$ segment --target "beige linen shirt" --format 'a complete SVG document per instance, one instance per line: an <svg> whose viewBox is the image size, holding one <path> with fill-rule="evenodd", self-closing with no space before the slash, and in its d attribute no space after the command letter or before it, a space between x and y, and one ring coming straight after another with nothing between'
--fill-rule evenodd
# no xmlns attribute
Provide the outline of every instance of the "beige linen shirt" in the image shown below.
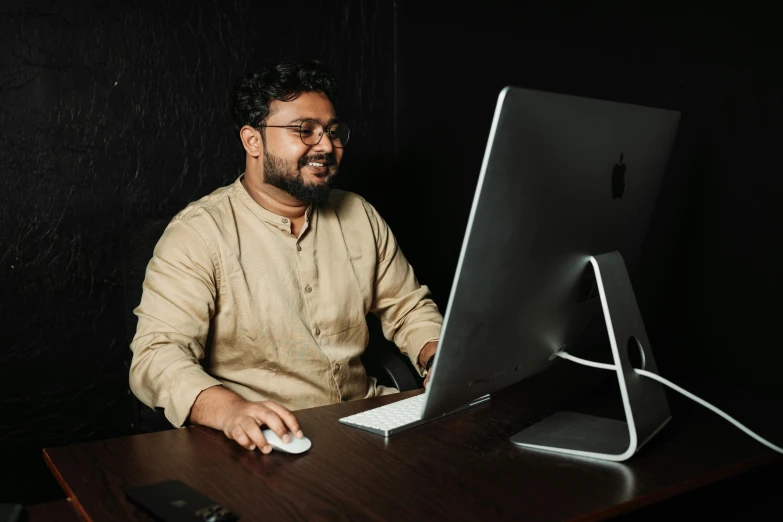
<svg viewBox="0 0 783 522"><path fill-rule="evenodd" d="M172 425L183 426L200 391L221 384L249 401L272 400L292 410L369 397L394 392L367 376L360 358L368 343L367 313L372 312L379 316L385 335L409 357L419 372L418 355L425 344L438 338L443 320L425 285L420 285L388 226L370 204L358 195L334 189L328 201L310 208L299 238L292 234L290 221L263 208L251 198L239 180L189 205L172 220L156 246L146 271L141 302L134 312L139 320L132 346L133 358L130 370L130 387L140 400L152 408L163 408Z"/></svg>

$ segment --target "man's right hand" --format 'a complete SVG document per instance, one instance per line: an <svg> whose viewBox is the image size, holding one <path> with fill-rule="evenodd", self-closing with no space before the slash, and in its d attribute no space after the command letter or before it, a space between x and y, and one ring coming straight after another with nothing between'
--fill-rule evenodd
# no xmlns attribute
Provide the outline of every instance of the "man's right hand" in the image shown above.
<svg viewBox="0 0 783 522"><path fill-rule="evenodd" d="M245 448L251 450L258 448L267 455L273 448L268 444L261 431L262 427L266 426L273 431L285 442L290 441L289 431L299 438L304 436L295 415L284 407L272 401L254 402L247 401L222 386L216 386L202 391L197 398L191 410L190 422L211 427L223 431L226 436Z"/></svg>
<svg viewBox="0 0 783 522"><path fill-rule="evenodd" d="M289 431L299 438L304 437L295 415L284 407L272 401L252 402L242 400L244 402L236 402L228 407L221 428L225 435L247 449L252 450L258 447L265 454L272 452L272 447L268 444L261 431L261 426L265 425L274 432L286 443L290 442Z"/></svg>

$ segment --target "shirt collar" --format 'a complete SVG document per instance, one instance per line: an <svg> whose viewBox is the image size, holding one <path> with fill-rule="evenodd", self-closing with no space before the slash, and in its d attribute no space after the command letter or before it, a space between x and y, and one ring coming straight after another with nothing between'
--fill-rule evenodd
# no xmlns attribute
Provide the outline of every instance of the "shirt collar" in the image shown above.
<svg viewBox="0 0 783 522"><path fill-rule="evenodd" d="M252 213L265 222L288 233L291 233L291 226L290 219L286 217L278 215L268 210L253 199L247 191L242 183L244 173L237 178L232 189L234 193L245 205ZM306 210L305 214L305 218L309 223L314 207L311 203Z"/></svg>

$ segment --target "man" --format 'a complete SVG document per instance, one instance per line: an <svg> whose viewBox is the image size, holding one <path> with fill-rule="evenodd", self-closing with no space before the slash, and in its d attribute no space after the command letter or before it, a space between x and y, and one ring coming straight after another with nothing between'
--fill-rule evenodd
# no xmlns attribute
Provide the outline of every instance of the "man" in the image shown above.
<svg viewBox="0 0 783 522"><path fill-rule="evenodd" d="M147 268L141 302L135 311L139 324L132 344L131 389L148 406L162 409L175 427L190 422L218 429L247 449L272 450L260 431L265 424L285 440L304 436L292 410L396 392L369 379L359 358L368 343L367 312L378 314L386 337L393 340L411 360L421 376L426 374L434 354L443 319L425 287L419 284L388 226L369 203L355 194L330 189L351 133L347 125L338 120L334 105L337 90L334 76L319 62L283 62L243 78L234 92L234 120L246 157L245 173L235 182L187 206L168 225Z"/></svg>

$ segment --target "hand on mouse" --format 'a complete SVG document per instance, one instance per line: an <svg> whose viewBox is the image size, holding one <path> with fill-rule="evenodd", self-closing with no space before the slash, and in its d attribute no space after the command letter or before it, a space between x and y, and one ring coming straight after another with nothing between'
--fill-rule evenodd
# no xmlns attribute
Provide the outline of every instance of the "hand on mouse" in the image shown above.
<svg viewBox="0 0 783 522"><path fill-rule="evenodd" d="M202 391L197 398L191 410L190 421L199 424L223 431L226 436L245 448L251 450L258 448L266 455L273 450L262 434L261 427L266 426L280 436L284 442L290 441L289 431L299 438L305 437L294 414L284 407L272 401L251 402L244 399L235 393L221 386L215 386Z"/></svg>
<svg viewBox="0 0 783 522"><path fill-rule="evenodd" d="M244 448L251 450L258 448L265 454L271 453L272 448L267 442L261 431L262 427L266 426L273 431L285 442L289 442L292 438L288 435L289 431L299 438L304 435L294 414L284 407L272 401L254 402L245 401L231 404L227 409L222 428L227 437L235 441Z"/></svg>

